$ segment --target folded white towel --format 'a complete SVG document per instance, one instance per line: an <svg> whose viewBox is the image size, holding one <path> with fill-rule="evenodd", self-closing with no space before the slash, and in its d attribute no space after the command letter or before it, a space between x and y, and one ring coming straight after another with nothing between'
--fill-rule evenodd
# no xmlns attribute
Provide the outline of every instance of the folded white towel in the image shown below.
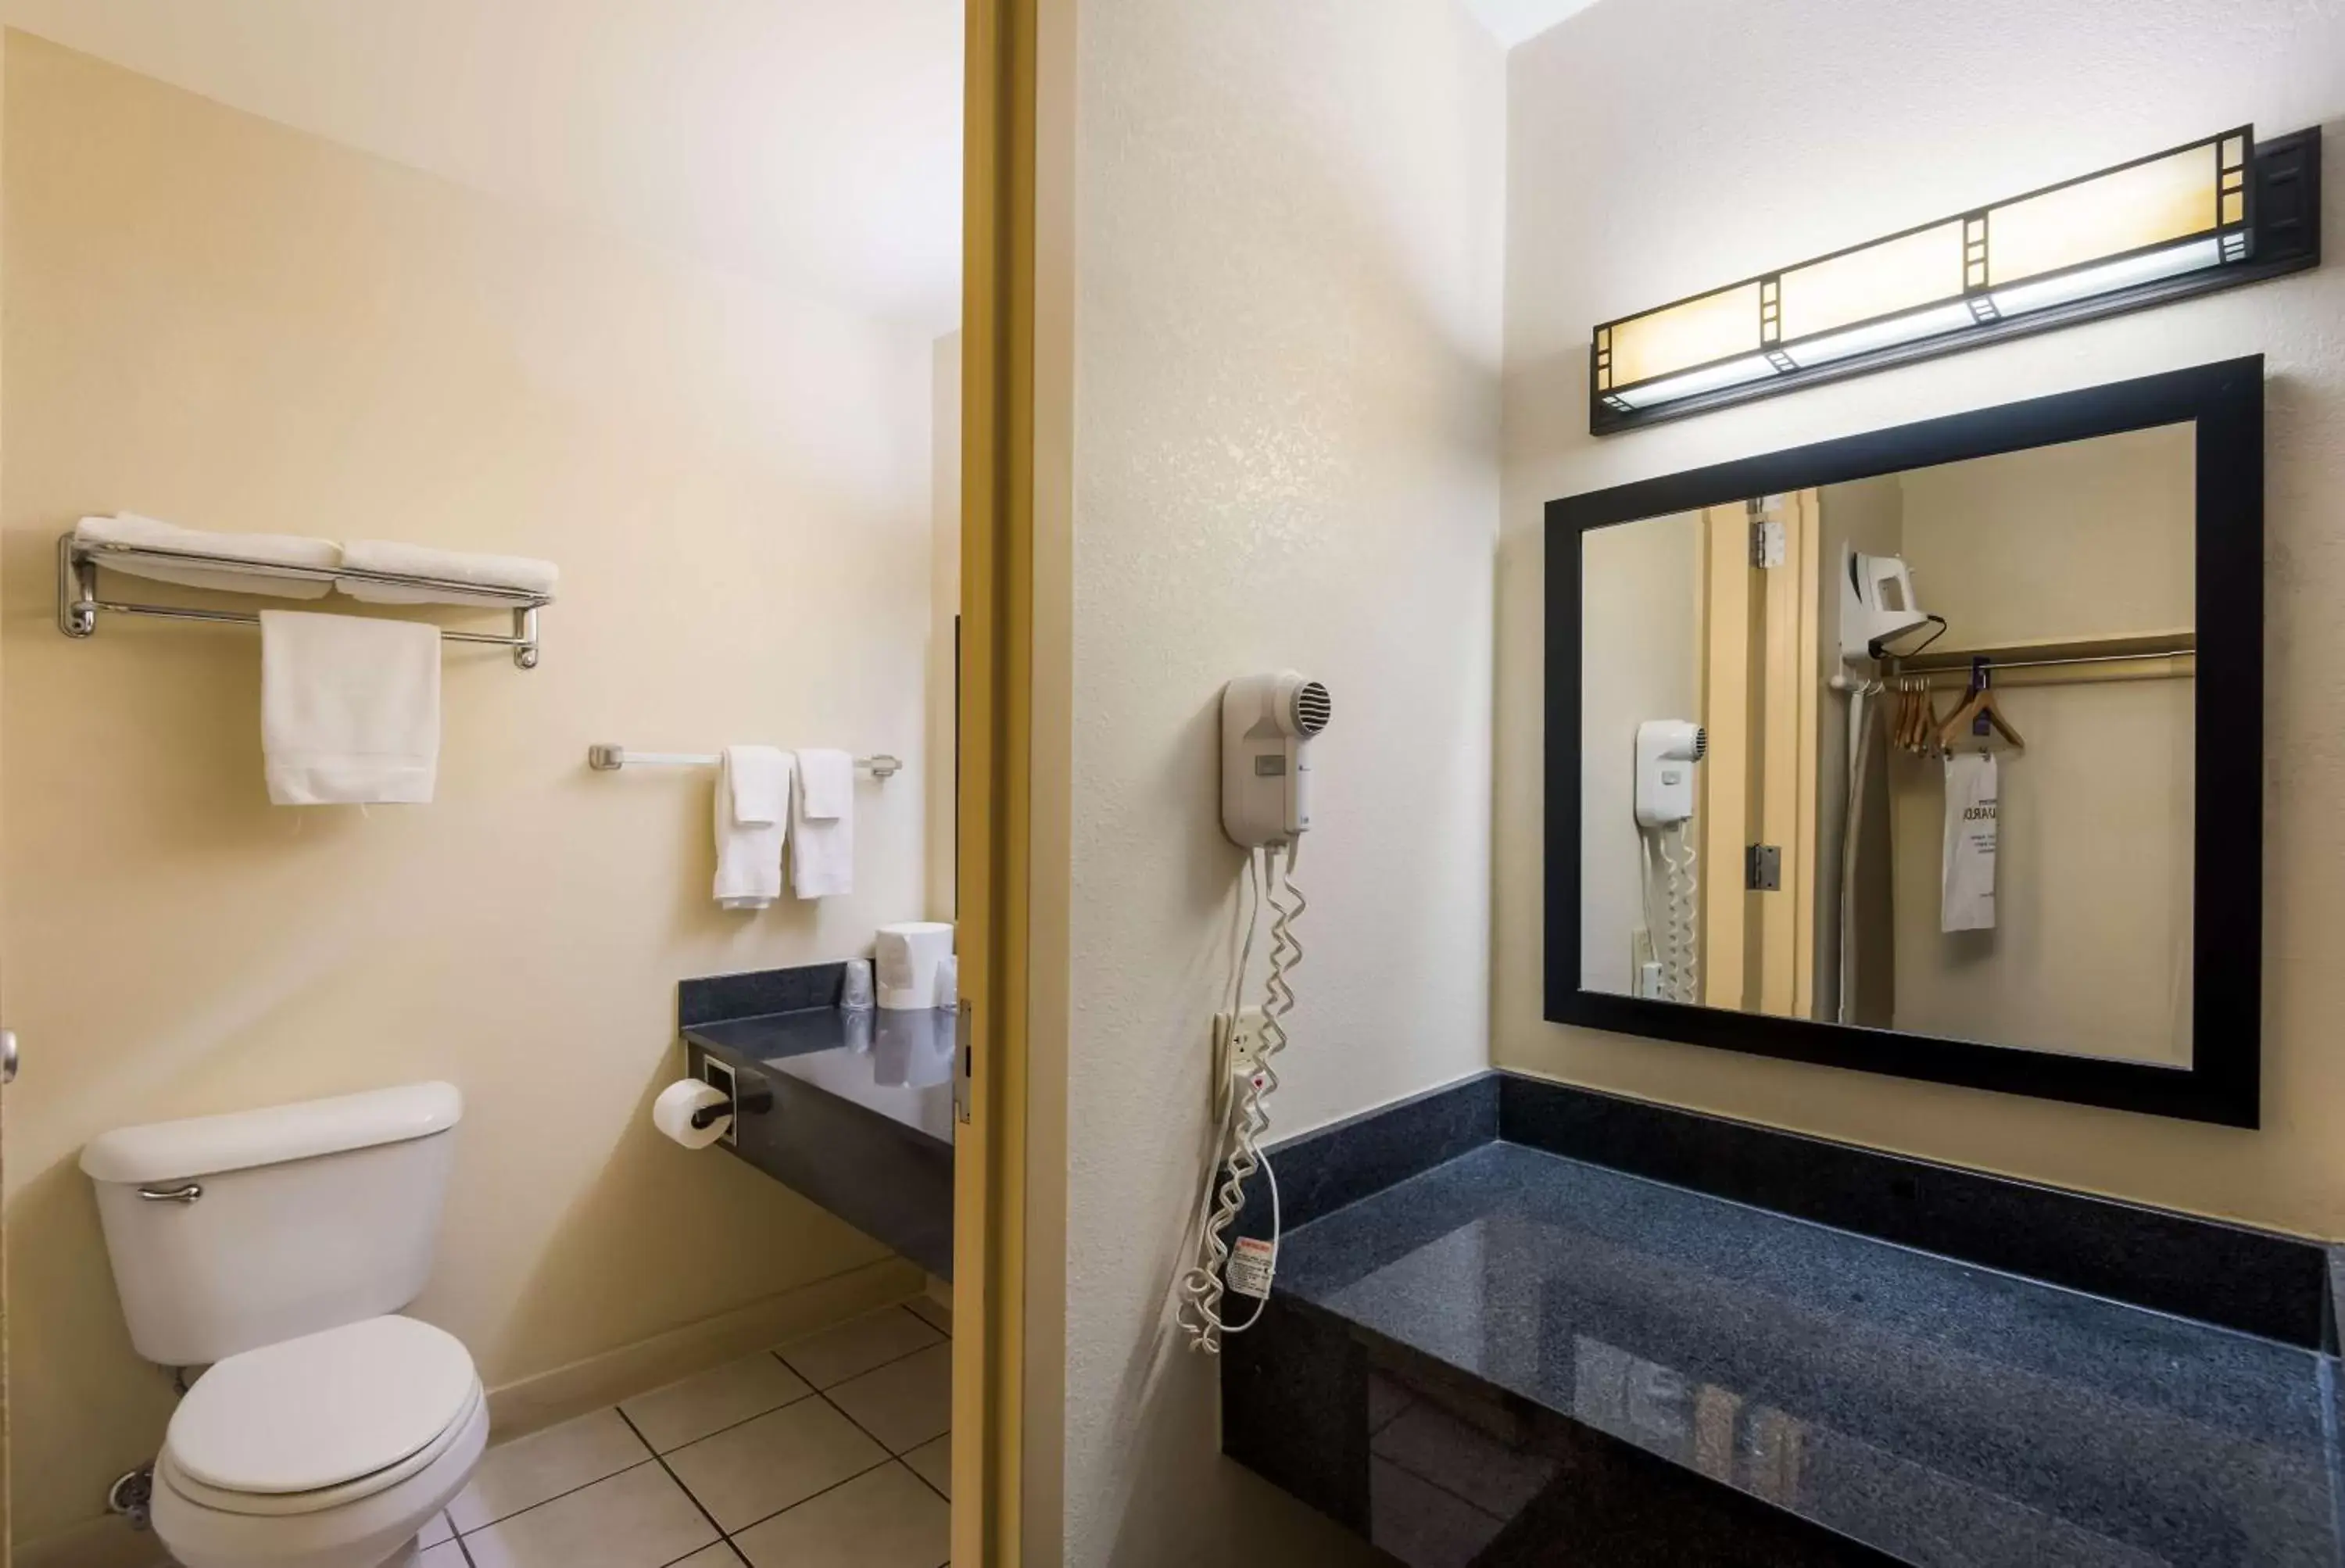
<svg viewBox="0 0 2345 1568"><path fill-rule="evenodd" d="M767 747L727 747L719 768L715 798L716 874L712 891L722 908L757 911L770 905L781 893L783 847L788 830L789 755Z"/></svg>
<svg viewBox="0 0 2345 1568"><path fill-rule="evenodd" d="M746 827L770 826L786 821L792 765L789 754L771 746L746 745L726 748L726 761L730 787L734 824Z"/></svg>
<svg viewBox="0 0 2345 1568"><path fill-rule="evenodd" d="M827 821L852 814L854 777L852 757L846 751L826 749L804 749L796 753L801 789L804 795L803 815L810 821Z"/></svg>
<svg viewBox="0 0 2345 1568"><path fill-rule="evenodd" d="M279 611L262 611L262 738L271 801L282 805L429 803L433 796L440 734L441 638L436 627L417 623Z"/></svg>
<svg viewBox="0 0 2345 1568"><path fill-rule="evenodd" d="M791 859L793 892L801 899L847 894L852 891L853 844L852 757L845 751L813 749L796 753L799 785L795 793ZM829 816L817 816L817 809L827 809Z"/></svg>
<svg viewBox="0 0 2345 1568"><path fill-rule="evenodd" d="M454 583L522 591L551 599L558 582L558 566L544 560L447 550L389 541L366 540L350 543L342 552L343 569L433 577ZM345 578L340 585L343 593L365 602L404 604L493 604L505 602L491 596L466 594L462 590L375 584Z"/></svg>
<svg viewBox="0 0 2345 1568"><path fill-rule="evenodd" d="M330 572L341 565L341 546L334 541L281 535L216 533L188 529L127 512L112 517L83 517L74 532L76 544L92 547L116 545L171 554L225 555L281 566ZM323 597L333 586L330 579L239 573L192 563L186 565L99 554L100 566L138 576L197 587L298 599Z"/></svg>

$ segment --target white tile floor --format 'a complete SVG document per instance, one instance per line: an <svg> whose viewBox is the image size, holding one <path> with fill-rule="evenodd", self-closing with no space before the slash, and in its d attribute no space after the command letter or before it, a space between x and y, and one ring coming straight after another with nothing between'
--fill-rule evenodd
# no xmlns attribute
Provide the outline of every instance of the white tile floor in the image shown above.
<svg viewBox="0 0 2345 1568"><path fill-rule="evenodd" d="M685 1380L569 1422L491 1448L468 1487L422 1536L422 1568L942 1568L950 1553L949 1502L949 1311L923 1298Z"/></svg>

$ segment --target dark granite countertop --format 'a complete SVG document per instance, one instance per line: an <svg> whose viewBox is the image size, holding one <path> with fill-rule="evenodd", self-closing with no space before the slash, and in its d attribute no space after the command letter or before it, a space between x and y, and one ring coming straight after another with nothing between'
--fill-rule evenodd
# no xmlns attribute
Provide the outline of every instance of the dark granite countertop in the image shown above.
<svg viewBox="0 0 2345 1568"><path fill-rule="evenodd" d="M956 1015L951 1010L849 1011L827 1006L687 1024L683 1029L685 1039L728 1056L746 1060L873 1112L949 1149L953 1139L952 1072Z"/></svg>
<svg viewBox="0 0 2345 1568"><path fill-rule="evenodd" d="M1964 1263L1499 1141L1291 1230L1279 1252L1274 1304L1334 1322L1391 1364L1520 1400L1911 1563L1936 1565L2275 1565L2338 1568L2333 1358ZM1371 1391L1377 1471L1418 1485L1386 1461L1410 1440L1395 1412L1409 1400ZM1495 1460L1436 1500L1446 1507L1505 1469Z"/></svg>

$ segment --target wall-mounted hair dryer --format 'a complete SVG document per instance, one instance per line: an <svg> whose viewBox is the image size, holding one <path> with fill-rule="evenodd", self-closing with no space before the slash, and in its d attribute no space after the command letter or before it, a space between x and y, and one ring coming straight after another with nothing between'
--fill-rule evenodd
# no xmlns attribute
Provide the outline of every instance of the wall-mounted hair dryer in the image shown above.
<svg viewBox="0 0 2345 1568"><path fill-rule="evenodd" d="M1333 705L1326 687L1290 670L1234 678L1224 687L1222 701L1222 818L1225 834L1239 847L1253 849L1286 844L1311 826L1309 742L1329 723Z"/></svg>
<svg viewBox="0 0 2345 1568"><path fill-rule="evenodd" d="M1697 1002L1700 975L1696 912L1698 853L1691 839L1690 820L1695 811L1694 768L1707 753L1707 729L1689 719L1658 719L1640 722L1636 732L1633 805L1643 860L1641 889L1646 918L1643 950L1637 954L1637 995L1685 1003Z"/></svg>
<svg viewBox="0 0 2345 1568"><path fill-rule="evenodd" d="M1650 829L1684 822L1692 816L1694 808L1693 765L1706 754L1707 739L1705 728L1687 720L1649 720L1639 724L1637 732L1634 806L1636 820L1640 828Z"/></svg>
<svg viewBox="0 0 2345 1568"><path fill-rule="evenodd" d="M1326 727L1333 710L1328 689L1290 669L1234 678L1223 689L1222 700L1222 816L1225 834L1246 851L1246 877L1254 893L1229 997L1233 1010L1216 1015L1217 1130L1214 1160L1199 1208L1194 1261L1178 1282L1179 1321L1195 1350L1216 1353L1224 1336L1253 1328L1267 1307L1283 1225L1276 1176L1260 1140L1272 1125L1265 1107L1278 1083L1274 1060L1288 1043L1285 1020L1296 1003L1290 974L1304 956L1294 925L1306 903L1294 879L1301 836L1311 825L1309 741ZM1268 974L1260 1008L1242 1006L1257 925L1265 906L1272 912ZM1271 1235L1227 1237L1247 1206L1249 1181L1258 1174L1266 1178ZM1252 1298L1251 1314L1234 1322L1223 1315L1228 1297Z"/></svg>
<svg viewBox="0 0 2345 1568"><path fill-rule="evenodd" d="M1927 624L1934 618L1919 608L1910 570L1900 556L1847 551L1841 587L1841 651L1843 661L1852 664L1881 658L1883 641Z"/></svg>

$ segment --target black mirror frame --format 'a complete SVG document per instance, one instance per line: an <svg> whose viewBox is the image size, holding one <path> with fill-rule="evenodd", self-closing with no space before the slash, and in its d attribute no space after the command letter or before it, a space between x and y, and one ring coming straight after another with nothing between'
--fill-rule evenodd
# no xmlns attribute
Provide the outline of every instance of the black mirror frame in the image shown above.
<svg viewBox="0 0 2345 1568"><path fill-rule="evenodd" d="M1846 437L1548 502L1547 506L1545 1018L1558 1023L1879 1074L2248 1128L2258 1127L2260 1109L2263 673L2263 359L2259 354ZM2183 422L2196 422L2197 627L2193 1064L2186 1069L1726 1010L1584 990L1580 985L1581 535L1595 528L1918 468Z"/></svg>

